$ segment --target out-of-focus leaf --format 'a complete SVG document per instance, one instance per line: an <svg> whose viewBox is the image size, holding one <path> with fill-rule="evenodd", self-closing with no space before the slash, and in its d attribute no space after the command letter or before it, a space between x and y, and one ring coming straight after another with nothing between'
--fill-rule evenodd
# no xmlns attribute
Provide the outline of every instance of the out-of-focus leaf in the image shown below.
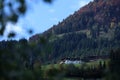
<svg viewBox="0 0 120 80"><path fill-rule="evenodd" d="M10 1L8 4L9 7L12 7L12 3Z"/></svg>
<svg viewBox="0 0 120 80"><path fill-rule="evenodd" d="M4 0L0 0L0 10L4 8L3 7Z"/></svg>
<svg viewBox="0 0 120 80"><path fill-rule="evenodd" d="M34 33L33 32L33 30L31 29L27 32L30 34Z"/></svg>
<svg viewBox="0 0 120 80"><path fill-rule="evenodd" d="M0 26L0 36L2 36L4 32L5 28L6 27L0 24L1 28Z"/></svg>
<svg viewBox="0 0 120 80"><path fill-rule="evenodd" d="M22 4L26 3L25 2L25 0L17 0Z"/></svg>
<svg viewBox="0 0 120 80"><path fill-rule="evenodd" d="M24 14L26 11L26 6L25 5L21 5L18 9L18 11L22 14Z"/></svg>
<svg viewBox="0 0 120 80"><path fill-rule="evenodd" d="M51 0L43 0L46 2L51 3L53 1Z"/></svg>
<svg viewBox="0 0 120 80"><path fill-rule="evenodd" d="M18 15L14 13L9 17L9 20L16 23L18 20Z"/></svg>
<svg viewBox="0 0 120 80"><path fill-rule="evenodd" d="M8 34L8 38L12 38L16 36L15 32L11 32Z"/></svg>

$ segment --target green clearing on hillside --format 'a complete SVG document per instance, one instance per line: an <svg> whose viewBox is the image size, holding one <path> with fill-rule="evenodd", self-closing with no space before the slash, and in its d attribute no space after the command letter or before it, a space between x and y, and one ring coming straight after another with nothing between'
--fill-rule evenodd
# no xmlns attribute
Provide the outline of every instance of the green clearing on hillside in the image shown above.
<svg viewBox="0 0 120 80"><path fill-rule="evenodd" d="M83 63L79 64L74 64L75 67L79 67L84 66L88 67L93 66L98 67L100 62L103 63L105 62L106 66L108 66L109 59L105 59L107 60L99 60L88 62ZM56 63L58 64L52 64L44 65L42 66L42 70L48 69L52 67L56 68L57 69L62 65L64 67L66 67L71 64L62 64Z"/></svg>
<svg viewBox="0 0 120 80"><path fill-rule="evenodd" d="M101 65L103 66L105 66L103 65L108 66L108 64L109 60L96 60L98 61L93 61L80 64L58 64L60 63L56 64L43 65L42 68L44 78L48 79L46 78L48 78L52 80L53 79L54 80L58 79L56 80L81 80L82 78L78 76L82 73L78 73L81 72L82 69L83 73L86 73L87 71L91 73L88 74L86 75L93 74L90 72L93 72L94 75L94 69L96 73L98 71L101 69L102 70L102 74L100 71L100 75L103 74L103 70L105 69L101 68L100 69ZM74 77L69 76L71 75Z"/></svg>

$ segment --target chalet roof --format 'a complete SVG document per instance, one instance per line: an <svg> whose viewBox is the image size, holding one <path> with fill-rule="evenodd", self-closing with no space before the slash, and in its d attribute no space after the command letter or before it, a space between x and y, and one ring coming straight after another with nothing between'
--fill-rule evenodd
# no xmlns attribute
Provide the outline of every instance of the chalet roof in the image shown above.
<svg viewBox="0 0 120 80"><path fill-rule="evenodd" d="M78 60L82 60L79 58L63 58L60 60L74 60L72 61Z"/></svg>
<svg viewBox="0 0 120 80"><path fill-rule="evenodd" d="M108 59L110 57L107 55L100 56L96 56L92 55L94 56L87 56L81 59L80 57L70 58L71 57L65 58L60 59L64 61L65 60L69 60L73 61L78 60L86 61L98 59Z"/></svg>

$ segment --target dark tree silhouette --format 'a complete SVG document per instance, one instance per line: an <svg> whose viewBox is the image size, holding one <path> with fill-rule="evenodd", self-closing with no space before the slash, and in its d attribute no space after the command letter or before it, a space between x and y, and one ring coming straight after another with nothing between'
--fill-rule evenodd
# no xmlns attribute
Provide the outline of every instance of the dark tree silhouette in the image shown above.
<svg viewBox="0 0 120 80"><path fill-rule="evenodd" d="M114 79L115 80L120 80L120 75L119 77L120 73L120 49L116 49L118 50L111 50L110 57L110 63L109 67L111 67L109 69L110 73L108 79L110 80Z"/></svg>

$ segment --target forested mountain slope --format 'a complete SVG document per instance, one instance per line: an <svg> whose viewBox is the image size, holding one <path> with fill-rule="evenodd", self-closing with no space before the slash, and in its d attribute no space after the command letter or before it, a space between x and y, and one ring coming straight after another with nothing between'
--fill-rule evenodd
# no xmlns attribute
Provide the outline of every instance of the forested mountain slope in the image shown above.
<svg viewBox="0 0 120 80"><path fill-rule="evenodd" d="M108 28L112 28L118 25L119 23L120 25L120 19L119 15L120 11L120 0L93 0L95 1L91 2L87 5L83 7L79 10L77 11L72 15L71 15L67 18L61 22L57 25L55 25L50 29L43 33L46 34L52 33L53 30L55 34L59 34L71 32L83 30L87 29L91 31L92 30L94 30L98 32L99 33L101 29L107 32L110 29Z"/></svg>
<svg viewBox="0 0 120 80"><path fill-rule="evenodd" d="M93 55L109 55L109 51L112 49L116 49L116 48L120 47L120 0L93 0L95 1L91 2L77 11L72 15L71 15L65 19L57 25L55 25L51 28L43 33L44 34L39 34L35 35L30 38L30 42L38 42L41 35L42 36L46 38L52 46L52 52L50 53L46 53L50 56L48 57L52 59L54 58L59 59L63 57L81 57Z"/></svg>

